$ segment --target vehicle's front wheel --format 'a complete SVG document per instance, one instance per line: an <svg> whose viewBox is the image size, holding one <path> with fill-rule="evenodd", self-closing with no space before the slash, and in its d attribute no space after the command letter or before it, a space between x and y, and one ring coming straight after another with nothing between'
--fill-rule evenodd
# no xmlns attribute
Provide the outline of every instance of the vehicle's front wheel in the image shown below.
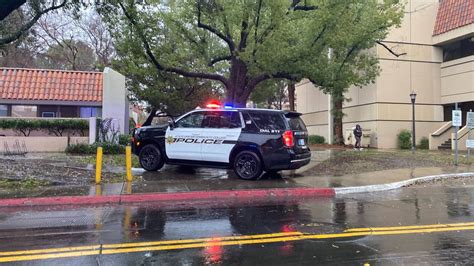
<svg viewBox="0 0 474 266"><path fill-rule="evenodd" d="M238 153L234 160L233 167L235 173L242 179L248 180L257 179L262 174L263 170L263 166L261 161L259 157L255 152L249 151L243 151Z"/></svg>
<svg viewBox="0 0 474 266"><path fill-rule="evenodd" d="M150 171L156 171L162 168L164 164L164 159L161 152L157 146L153 144L146 144L140 151L139 156L139 160L140 164L145 170Z"/></svg>

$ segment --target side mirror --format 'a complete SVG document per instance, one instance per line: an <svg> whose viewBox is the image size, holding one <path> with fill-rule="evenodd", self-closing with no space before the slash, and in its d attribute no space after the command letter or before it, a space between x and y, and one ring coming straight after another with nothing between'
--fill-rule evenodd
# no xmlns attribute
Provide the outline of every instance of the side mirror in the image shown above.
<svg viewBox="0 0 474 266"><path fill-rule="evenodd" d="M172 119L168 121L170 129L171 130L173 130L175 127L174 119L173 121Z"/></svg>

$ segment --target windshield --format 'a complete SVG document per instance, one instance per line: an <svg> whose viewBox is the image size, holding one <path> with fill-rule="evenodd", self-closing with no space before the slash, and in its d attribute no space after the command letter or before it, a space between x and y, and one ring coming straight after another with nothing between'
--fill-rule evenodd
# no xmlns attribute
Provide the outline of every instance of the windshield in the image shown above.
<svg viewBox="0 0 474 266"><path fill-rule="evenodd" d="M300 117L289 117L291 118L287 118L288 124L289 122L290 128L291 130L304 131L306 131L307 130L305 125L303 121Z"/></svg>

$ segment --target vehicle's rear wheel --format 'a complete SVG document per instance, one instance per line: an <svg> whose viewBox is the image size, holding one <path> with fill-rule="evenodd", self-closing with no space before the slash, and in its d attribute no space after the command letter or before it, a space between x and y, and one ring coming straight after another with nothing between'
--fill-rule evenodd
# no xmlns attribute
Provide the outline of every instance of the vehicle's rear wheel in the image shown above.
<svg viewBox="0 0 474 266"><path fill-rule="evenodd" d="M238 153L234 160L233 167L235 173L242 179L248 180L257 179L262 174L263 170L263 166L261 161L259 157L255 152L249 151L243 151Z"/></svg>
<svg viewBox="0 0 474 266"><path fill-rule="evenodd" d="M139 156L139 160L140 164L145 170L150 171L154 171L158 170L162 168L164 164L164 159L161 152L157 146L153 144L146 144L140 151Z"/></svg>

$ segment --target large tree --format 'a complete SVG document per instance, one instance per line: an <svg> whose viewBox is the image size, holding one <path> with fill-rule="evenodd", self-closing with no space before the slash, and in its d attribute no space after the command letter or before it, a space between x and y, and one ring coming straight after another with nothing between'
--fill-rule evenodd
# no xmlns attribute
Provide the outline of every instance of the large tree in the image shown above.
<svg viewBox="0 0 474 266"><path fill-rule="evenodd" d="M46 14L65 7L78 6L79 1L75 0L51 0L47 1L41 0L0 0L0 47L14 42L29 33L30 29L34 26L41 17ZM24 23L14 28L8 27L8 25L4 23L5 19L17 12L19 12L22 7L23 9L21 14L25 16Z"/></svg>
<svg viewBox="0 0 474 266"><path fill-rule="evenodd" d="M258 84L269 79L285 79L296 81L306 78L329 93L340 88L335 71L344 79L344 84L363 85L373 80L378 71L377 61L372 54L359 52L375 45L376 41L384 38L389 28L400 23L401 7L397 0L302 0L196 0L162 1L154 0L142 6L134 1L110 1L103 5L101 10L118 42L134 42L133 49L127 51L137 56L144 55L159 73L165 73L184 77L216 81L226 88L226 100L242 107ZM335 56L329 60L328 55L329 48L333 48Z"/></svg>
<svg viewBox="0 0 474 266"><path fill-rule="evenodd" d="M272 79L260 83L252 93L250 97L250 100L259 107L271 109L278 109L282 110L284 103L288 101L288 95L287 84L284 80Z"/></svg>

